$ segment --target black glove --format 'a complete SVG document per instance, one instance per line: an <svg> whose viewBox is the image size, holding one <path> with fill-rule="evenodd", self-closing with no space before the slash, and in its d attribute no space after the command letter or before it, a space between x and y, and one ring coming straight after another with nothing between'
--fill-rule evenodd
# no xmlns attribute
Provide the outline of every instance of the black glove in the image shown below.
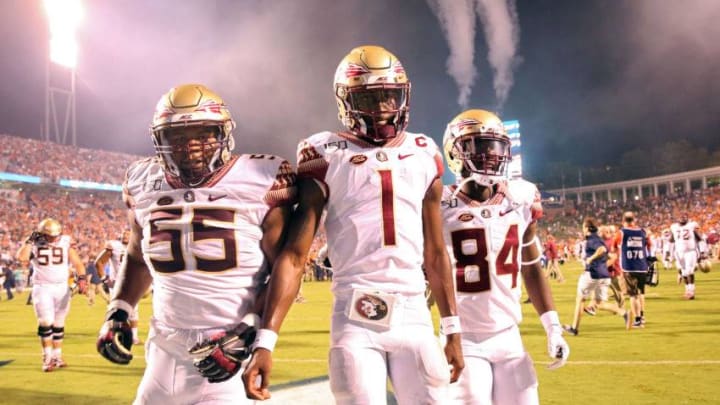
<svg viewBox="0 0 720 405"><path fill-rule="evenodd" d="M103 285L103 289L105 293L110 294L112 287L113 289L114 284L114 280L109 279L109 275L106 275L102 277L101 281Z"/></svg>
<svg viewBox="0 0 720 405"><path fill-rule="evenodd" d="M117 308L109 310L106 316L106 321L101 328L96 345L98 353L111 362L118 364L126 365L131 361L133 357L130 350L133 342L132 329L128 321L128 313L124 310Z"/></svg>
<svg viewBox="0 0 720 405"><path fill-rule="evenodd" d="M25 243L30 244L34 244L40 237L41 235L42 234L36 231L34 231L26 238Z"/></svg>
<svg viewBox="0 0 720 405"><path fill-rule="evenodd" d="M251 355L250 345L254 342L256 334L256 328L245 323L241 324L233 330L219 333L189 349L189 353L194 357L194 365L201 375L207 378L209 382L216 383L225 381L233 377L241 369L241 363Z"/></svg>

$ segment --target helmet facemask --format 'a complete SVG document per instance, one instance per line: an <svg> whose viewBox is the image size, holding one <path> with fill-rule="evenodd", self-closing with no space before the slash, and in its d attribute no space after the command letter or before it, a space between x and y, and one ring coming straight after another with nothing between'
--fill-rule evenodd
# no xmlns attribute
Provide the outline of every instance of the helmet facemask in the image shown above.
<svg viewBox="0 0 720 405"><path fill-rule="evenodd" d="M408 83L398 84L380 84L351 87L338 87L337 96L344 103L348 118L343 122L355 135L377 144L383 144L400 134L407 127L409 112L409 95L410 87Z"/></svg>
<svg viewBox="0 0 720 405"><path fill-rule="evenodd" d="M502 181L507 180L511 155L510 151L511 145L509 139L504 136L496 136L492 134L469 134L457 138L453 143L451 151L453 158L462 161L461 178L461 185L471 180L482 186L491 187Z"/></svg>
<svg viewBox="0 0 720 405"><path fill-rule="evenodd" d="M166 170L169 174L177 178L187 185L193 187L203 183L216 171L222 167L230 158L230 151L232 147L232 137L223 126L214 121L208 124L202 123L195 123L185 126L172 126L159 129L153 132L153 137L156 152L163 162Z"/></svg>

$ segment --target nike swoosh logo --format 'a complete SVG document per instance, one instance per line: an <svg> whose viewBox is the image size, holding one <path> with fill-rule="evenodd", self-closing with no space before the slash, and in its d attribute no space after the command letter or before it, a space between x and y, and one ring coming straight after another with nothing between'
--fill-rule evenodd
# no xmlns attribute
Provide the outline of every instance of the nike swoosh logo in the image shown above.
<svg viewBox="0 0 720 405"><path fill-rule="evenodd" d="M404 154L399 154L398 156L399 160L402 160L409 157L414 155L415 154L410 154L402 155Z"/></svg>
<svg viewBox="0 0 720 405"><path fill-rule="evenodd" d="M227 197L227 194L222 194L224 195L213 196L215 195L209 195L207 200L211 202L214 201Z"/></svg>

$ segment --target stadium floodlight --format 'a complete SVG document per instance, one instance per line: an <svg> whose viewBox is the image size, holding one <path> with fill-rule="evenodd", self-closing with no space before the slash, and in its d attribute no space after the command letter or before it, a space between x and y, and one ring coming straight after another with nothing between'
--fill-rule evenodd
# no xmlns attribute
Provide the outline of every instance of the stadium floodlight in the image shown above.
<svg viewBox="0 0 720 405"><path fill-rule="evenodd" d="M50 35L50 59L55 63L73 69L75 68L77 61L77 44L75 36L76 29L83 16L82 4L80 0L43 0L49 21Z"/></svg>

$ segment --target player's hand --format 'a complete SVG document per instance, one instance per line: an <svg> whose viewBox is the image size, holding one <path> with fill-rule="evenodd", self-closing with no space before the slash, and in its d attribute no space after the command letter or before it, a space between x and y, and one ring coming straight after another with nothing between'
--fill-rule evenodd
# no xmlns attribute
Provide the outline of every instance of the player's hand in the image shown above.
<svg viewBox="0 0 720 405"><path fill-rule="evenodd" d="M131 326L128 321L128 314L124 309L114 308L109 311L106 317L106 321L101 328L98 339L96 344L97 350L102 356L113 363L125 365L129 364L133 357L131 350L133 339Z"/></svg>
<svg viewBox="0 0 720 405"><path fill-rule="evenodd" d="M451 367L451 374L450 382L453 383L458 380L464 367L464 359L461 344L461 335L458 333L445 336L447 340L444 349L445 355L448 363Z"/></svg>
<svg viewBox="0 0 720 405"><path fill-rule="evenodd" d="M272 352L263 348L258 348L253 352L251 360L242 376L245 388L247 398L257 400L265 400L271 397L269 390L269 379L272 368Z"/></svg>
<svg viewBox="0 0 720 405"><path fill-rule="evenodd" d="M33 244L37 241L41 234L39 232L35 231L34 231L26 238L25 243L29 244Z"/></svg>
<svg viewBox="0 0 720 405"><path fill-rule="evenodd" d="M86 276L84 275L79 275L77 281L77 285L78 293L83 294L87 294L88 290L87 287L87 283Z"/></svg>
<svg viewBox="0 0 720 405"><path fill-rule="evenodd" d="M109 294L114 284L114 281L110 279L108 275L106 275L102 277L101 281L103 285L103 290L108 294Z"/></svg>
<svg viewBox="0 0 720 405"><path fill-rule="evenodd" d="M570 352L569 346L562 335L562 327L558 326L558 327L553 326L548 334L547 333L548 355L555 360L546 368L553 370L565 365L569 356Z"/></svg>
<svg viewBox="0 0 720 405"><path fill-rule="evenodd" d="M241 367L241 363L251 355L250 346L255 341L256 331L255 327L242 322L238 327L232 330L221 332L204 341L197 344L188 350L194 359L193 363L198 372L212 383L216 383L226 381L236 375Z"/></svg>

